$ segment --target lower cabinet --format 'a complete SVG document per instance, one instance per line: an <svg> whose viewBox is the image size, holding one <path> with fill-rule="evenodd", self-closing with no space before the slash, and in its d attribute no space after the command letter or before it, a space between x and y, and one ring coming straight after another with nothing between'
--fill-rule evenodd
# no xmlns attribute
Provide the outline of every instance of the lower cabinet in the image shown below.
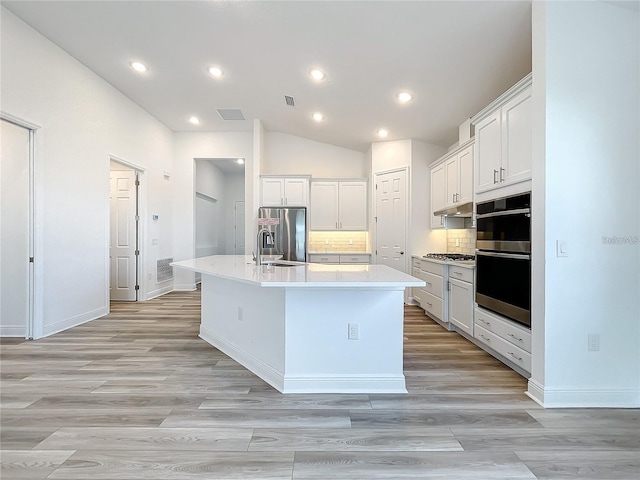
<svg viewBox="0 0 640 480"><path fill-rule="evenodd" d="M514 365L528 374L531 372L531 331L497 315L476 307L474 313L474 337L488 353L498 354L498 358L511 366Z"/></svg>
<svg viewBox="0 0 640 480"><path fill-rule="evenodd" d="M435 319L443 323L448 323L448 305L445 299L445 286L446 265L429 261L419 258L414 257L413 262L412 275L426 282L426 287L413 287L413 299L424 309L426 314Z"/></svg>
<svg viewBox="0 0 640 480"><path fill-rule="evenodd" d="M309 255L309 262L312 263L337 264L371 264L371 254L343 254L345 253L338 254L336 253L326 254L313 253Z"/></svg>
<svg viewBox="0 0 640 480"><path fill-rule="evenodd" d="M455 326L456 330L460 330L473 337L474 327L474 314L473 310L474 304L474 283L452 277L452 270L457 267L450 266L449 278L448 282L449 288L449 321ZM473 280L473 270L468 270L471 274L471 280Z"/></svg>

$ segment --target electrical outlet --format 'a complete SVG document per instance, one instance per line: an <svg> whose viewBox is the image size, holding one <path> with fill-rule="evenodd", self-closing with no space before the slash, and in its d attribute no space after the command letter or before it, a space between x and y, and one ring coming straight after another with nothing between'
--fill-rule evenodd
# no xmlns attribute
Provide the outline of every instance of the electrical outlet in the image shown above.
<svg viewBox="0 0 640 480"><path fill-rule="evenodd" d="M359 325L356 323L349 323L348 326L348 339L353 340L358 340L359 338Z"/></svg>
<svg viewBox="0 0 640 480"><path fill-rule="evenodd" d="M599 351L600 349L600 338L599 334L588 334L588 351Z"/></svg>
<svg viewBox="0 0 640 480"><path fill-rule="evenodd" d="M351 239L349 239L348 242L349 245L352 245L353 244L353 240Z"/></svg>
<svg viewBox="0 0 640 480"><path fill-rule="evenodd" d="M459 239L455 239L455 246L458 247L460 246L460 241Z"/></svg>
<svg viewBox="0 0 640 480"><path fill-rule="evenodd" d="M325 239L324 242L325 245L328 245L329 243L329 239Z"/></svg>

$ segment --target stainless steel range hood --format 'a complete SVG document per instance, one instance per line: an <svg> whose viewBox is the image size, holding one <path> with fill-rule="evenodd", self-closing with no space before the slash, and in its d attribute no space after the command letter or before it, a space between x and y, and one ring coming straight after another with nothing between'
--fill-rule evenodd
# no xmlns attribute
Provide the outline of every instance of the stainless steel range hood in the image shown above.
<svg viewBox="0 0 640 480"><path fill-rule="evenodd" d="M468 218L472 217L473 211L473 203L469 202L461 205L453 206L443 209L434 212L434 216L456 217L459 218Z"/></svg>

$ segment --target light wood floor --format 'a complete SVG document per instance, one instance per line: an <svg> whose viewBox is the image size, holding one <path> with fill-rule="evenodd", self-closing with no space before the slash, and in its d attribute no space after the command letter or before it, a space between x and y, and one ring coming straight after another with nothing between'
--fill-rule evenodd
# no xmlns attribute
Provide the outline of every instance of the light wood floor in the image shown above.
<svg viewBox="0 0 640 480"><path fill-rule="evenodd" d="M446 331L423 315L418 307L406 307L405 371L409 395L281 395L254 375L197 337L199 318L199 293L172 293L148 302L113 304L111 315L39 341L3 340L2 351L1 479L130 480L149 479L508 479L640 479L640 411L603 409L542 410L524 394L527 381L458 335Z"/></svg>

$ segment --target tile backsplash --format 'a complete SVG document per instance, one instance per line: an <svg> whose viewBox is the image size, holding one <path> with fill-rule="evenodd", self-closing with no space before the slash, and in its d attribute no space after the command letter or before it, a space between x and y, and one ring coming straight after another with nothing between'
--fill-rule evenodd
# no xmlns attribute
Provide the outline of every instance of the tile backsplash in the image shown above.
<svg viewBox="0 0 640 480"><path fill-rule="evenodd" d="M325 252L329 251L336 252L368 252L368 232L358 231L309 231L309 251L314 252Z"/></svg>
<svg viewBox="0 0 640 480"><path fill-rule="evenodd" d="M447 253L451 253L474 254L476 246L476 229L447 229Z"/></svg>

